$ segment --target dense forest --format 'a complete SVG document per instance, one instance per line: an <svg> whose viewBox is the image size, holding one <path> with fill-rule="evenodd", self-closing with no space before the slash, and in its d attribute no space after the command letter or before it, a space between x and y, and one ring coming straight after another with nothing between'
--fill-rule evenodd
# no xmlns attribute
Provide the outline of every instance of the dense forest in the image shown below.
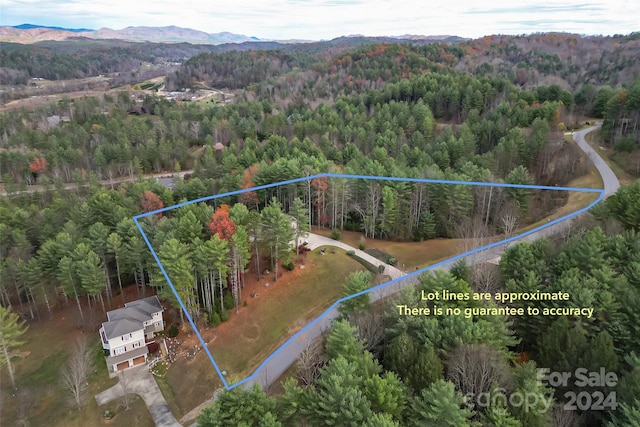
<svg viewBox="0 0 640 427"><path fill-rule="evenodd" d="M607 236L599 226L587 222L571 237L516 244L503 255L499 275L486 275L486 266L469 267L459 263L448 273L425 273L416 287L405 291L384 304L371 307L366 304L346 311L343 319L336 321L324 340L309 347L297 362L297 377L286 380L283 393L271 398L258 388L226 391L199 416L198 423L204 426L223 426L233 422L269 426L296 425L403 426L590 426L625 427L640 424L640 373L639 342L633 338L639 333L640 287L640 250L637 232L640 218L640 180L602 204L595 216L613 232ZM495 301L437 301L438 306L469 310L469 315L404 316L399 314L398 305L434 309L435 303L421 298L424 294L447 291L453 294L493 292L531 292L540 289L551 292L568 292L571 296L569 306L591 306L595 316L485 316L472 314L474 309L500 306ZM538 367L553 372L576 372L579 367L591 372L617 372L616 381L610 384L598 383L588 387L589 393L607 395L603 410L567 410L566 395L586 389L573 380L554 388L541 381ZM542 301L521 305L543 309L568 307L567 302ZM511 394L527 395L528 404L506 398Z"/></svg>
<svg viewBox="0 0 640 427"><path fill-rule="evenodd" d="M564 185L589 171L574 145L565 142L562 131L583 124L582 115L604 119L603 136L618 150L638 151L639 81L615 87L602 86L598 78L578 88L522 82L522 73L459 66L470 59L472 44L440 45L380 44L351 46L345 42L308 47L318 51L278 50L203 53L193 46L181 53L191 57L166 82L176 88L216 87L237 89L235 102L219 103L180 102L149 94L139 99L124 90L116 94L61 100L46 107L0 113L0 175L6 195L0 199L0 302L31 322L48 322L58 304L77 305L78 327L94 330L101 321L81 311L88 305L105 310L120 303L123 286L135 282L140 295L152 291L178 306L131 216L188 200L323 173L554 185ZM545 241L515 246L505 256L500 277L492 286L510 290L538 288L566 289L597 310L595 320L573 319L554 322L542 317L528 323L498 318L437 318L413 323L387 313L382 336L361 343L349 322L338 323L327 338L326 354L319 354L319 376L308 379L304 388L291 382L277 401L256 392L229 392L203 416L203 423L220 423L233 405L257 405L268 425L346 421L352 425L396 425L414 420L420 426L447 413L450 425L556 425L541 411L523 414L513 408L465 409L461 406L465 385L453 378L451 363L473 353L486 358L499 385L539 393L534 364L560 370L583 366L604 366L622 373L618 426L627 425L637 411L637 346L632 338L638 331L637 235L638 209L637 184L611 198L596 215L606 233L594 228L565 243ZM214 325L229 318L241 302L246 265L268 266L277 281L279 268L291 268L294 253L287 246L294 236L288 214L304 225L362 232L367 237L403 241L453 237L474 238L512 233L518 226L535 223L566 202L566 197L549 192L433 185L421 183L324 177L218 199L145 218L141 223L192 316ZM82 76L64 74L74 69L90 75L146 61L177 59L181 46L149 45L143 60L133 46L120 49L101 41L95 51L83 43L78 55L57 44L2 50L4 66L27 76L50 69L52 79ZM424 276L415 291L445 289L477 289L479 276L461 266L452 275ZM144 175L188 171L170 190ZM551 349L570 340L574 350L561 361ZM112 66L101 60L101 48L116 53ZM610 416L588 413L584 419L599 425ZM603 38L631 48L635 38ZM59 57L68 71L46 66ZM446 396L442 407L434 407L432 396ZM517 355L533 362L514 364ZM414 293L397 297L415 301Z"/></svg>

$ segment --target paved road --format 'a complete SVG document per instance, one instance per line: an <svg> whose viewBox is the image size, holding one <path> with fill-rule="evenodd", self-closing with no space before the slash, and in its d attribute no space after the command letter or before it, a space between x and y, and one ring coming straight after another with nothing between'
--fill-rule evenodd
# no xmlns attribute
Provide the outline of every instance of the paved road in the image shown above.
<svg viewBox="0 0 640 427"><path fill-rule="evenodd" d="M367 253L344 243L330 238L315 234L311 233L304 240L308 243L307 247L312 250L313 250L319 247L328 246L332 246L341 248L347 251L353 250L357 256L376 266L383 265L385 266L384 274L391 277L391 279L396 279L405 275L405 273L395 267L388 265Z"/></svg>
<svg viewBox="0 0 640 427"><path fill-rule="evenodd" d="M278 354L268 359L259 367L256 376L243 384L247 387L251 387L256 383L265 388L274 383L296 360L299 354L316 338L326 331L331 325L332 321L338 317L338 311L334 308L321 318L315 321L302 333L293 339ZM600 124L574 133L574 137L579 146L592 161L603 178L605 193L604 198L616 192L619 187L619 181L608 165L584 140L584 136L591 131L598 129ZM545 228L521 237L516 241L530 241L564 232L571 227L575 217L571 219L556 223L552 223ZM412 273L406 279L402 279L392 284L374 291L370 295L373 301L383 298L397 292L401 289L416 283L419 276ZM501 244L467 257L466 261L468 265L484 262L497 258L506 250L508 244ZM355 250L357 254L371 262L369 255L340 242L321 236L310 234L307 240L312 247L323 246L337 246L347 250ZM457 260L453 260L433 269L448 271ZM378 265L381 262L374 258L374 264ZM388 266L389 272L395 271Z"/></svg>
<svg viewBox="0 0 640 427"><path fill-rule="evenodd" d="M124 377L128 394L137 394L141 396L148 408L157 427L182 427L175 418L171 412L153 376L149 371L146 365L131 368L121 373ZM124 391L121 383L119 383L95 396L98 405L103 405L113 400L124 397ZM126 412L120 415L126 417Z"/></svg>
<svg viewBox="0 0 640 427"><path fill-rule="evenodd" d="M193 174L193 169L180 172L168 172L153 174L143 175L142 179L163 178L175 178L179 177L183 179L186 174ZM107 187L124 183L133 182L137 181L139 177L135 176L136 177L120 177L109 180L101 180L100 184ZM39 192L45 191L41 185L33 185L35 186L30 186L25 190L16 191L9 193L0 190L0 196L15 195ZM80 186L76 183L67 183L63 185L63 190L74 190ZM50 192L54 190L54 186L52 183ZM83 187L87 187L88 185L83 185Z"/></svg>
<svg viewBox="0 0 640 427"><path fill-rule="evenodd" d="M618 189L620 185L618 180L614 173L605 161L598 154L585 140L585 135L590 132L601 127L601 123L599 123L594 127L592 127L573 133L574 139L578 145L586 154L596 167L603 179L605 192L604 196L605 198L615 193Z"/></svg>

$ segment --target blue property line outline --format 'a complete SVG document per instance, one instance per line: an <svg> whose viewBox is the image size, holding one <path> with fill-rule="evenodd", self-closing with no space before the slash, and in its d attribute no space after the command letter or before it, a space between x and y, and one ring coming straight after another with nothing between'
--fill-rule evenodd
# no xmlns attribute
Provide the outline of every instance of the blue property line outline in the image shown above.
<svg viewBox="0 0 640 427"><path fill-rule="evenodd" d="M263 368L287 346L319 321L341 303L346 301L418 275L468 256L517 240L571 218L589 210L604 198L604 189L600 189L565 187L530 185L457 181L414 178L390 177L323 173L289 180L200 198L134 216L133 219L144 240L188 320L193 330L226 389L230 390L256 378ZM558 191L572 191L599 194L598 198L585 207L518 235L471 250L381 284L339 299L334 302L327 309L288 339L266 358L254 371L251 375L233 384L229 385L182 300L179 296L171 280L149 240L140 223L139 219L192 204L228 196L311 180L321 177L377 180L382 181L395 181L457 185L498 187L551 190Z"/></svg>

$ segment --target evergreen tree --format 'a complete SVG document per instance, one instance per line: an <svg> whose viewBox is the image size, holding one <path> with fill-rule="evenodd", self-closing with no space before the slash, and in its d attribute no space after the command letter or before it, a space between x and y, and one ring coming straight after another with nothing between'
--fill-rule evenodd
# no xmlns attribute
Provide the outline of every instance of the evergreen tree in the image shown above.
<svg viewBox="0 0 640 427"><path fill-rule="evenodd" d="M295 198L292 203L289 210L289 214L294 218L296 222L295 229L295 239L296 255L299 255L300 238L307 236L310 229L309 226L309 213L304 206L304 202L299 198Z"/></svg>
<svg viewBox="0 0 640 427"><path fill-rule="evenodd" d="M452 383L441 380L436 381L414 398L405 412L405 417L406 425L420 427L427 425L436 425L444 427L466 427L475 426L478 424L470 420L474 414L472 410L465 406L465 398L460 393L456 392Z"/></svg>
<svg viewBox="0 0 640 427"><path fill-rule="evenodd" d="M13 366L10 361L15 355L14 350L25 342L20 339L29 327L21 320L17 314L12 312L7 308L0 305L0 348L2 359L0 359L0 365L6 365L13 389L16 390L15 376Z"/></svg>
<svg viewBox="0 0 640 427"><path fill-rule="evenodd" d="M343 287L343 296L348 297L369 288L371 280L371 274L367 271L359 270L349 274ZM370 297L368 293L343 301L338 308L343 315L347 315L359 311L366 309L370 303Z"/></svg>
<svg viewBox="0 0 640 427"><path fill-rule="evenodd" d="M293 238L294 233L289 220L286 215L282 213L281 206L274 197L267 207L264 208L261 214L262 220L263 239L269 245L271 256L272 268L274 272L274 280L277 281L278 275L278 265L281 260L289 255L289 245Z"/></svg>
<svg viewBox="0 0 640 427"><path fill-rule="evenodd" d="M222 392L212 404L204 409L197 419L198 425L204 427L253 426L275 427L283 425L275 417L276 404L275 400L264 393L258 385L254 385L253 389L249 390L242 387L237 387L233 389Z"/></svg>

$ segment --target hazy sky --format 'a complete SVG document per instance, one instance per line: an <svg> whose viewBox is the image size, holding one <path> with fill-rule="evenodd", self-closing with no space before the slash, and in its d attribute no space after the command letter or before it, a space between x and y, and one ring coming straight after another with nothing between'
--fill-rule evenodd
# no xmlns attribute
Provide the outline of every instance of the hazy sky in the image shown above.
<svg viewBox="0 0 640 427"><path fill-rule="evenodd" d="M26 23L77 28L82 27L96 29L103 27L119 29L129 26L162 26L175 25L212 33L225 31L268 39L330 39L341 35L362 34L370 36L411 34L438 35L442 34L475 37L492 34L516 34L558 31L586 34L625 34L640 30L640 0L553 1L513 0L445 0L441 1L377 0L185 0L0 0L0 25L15 25Z"/></svg>

